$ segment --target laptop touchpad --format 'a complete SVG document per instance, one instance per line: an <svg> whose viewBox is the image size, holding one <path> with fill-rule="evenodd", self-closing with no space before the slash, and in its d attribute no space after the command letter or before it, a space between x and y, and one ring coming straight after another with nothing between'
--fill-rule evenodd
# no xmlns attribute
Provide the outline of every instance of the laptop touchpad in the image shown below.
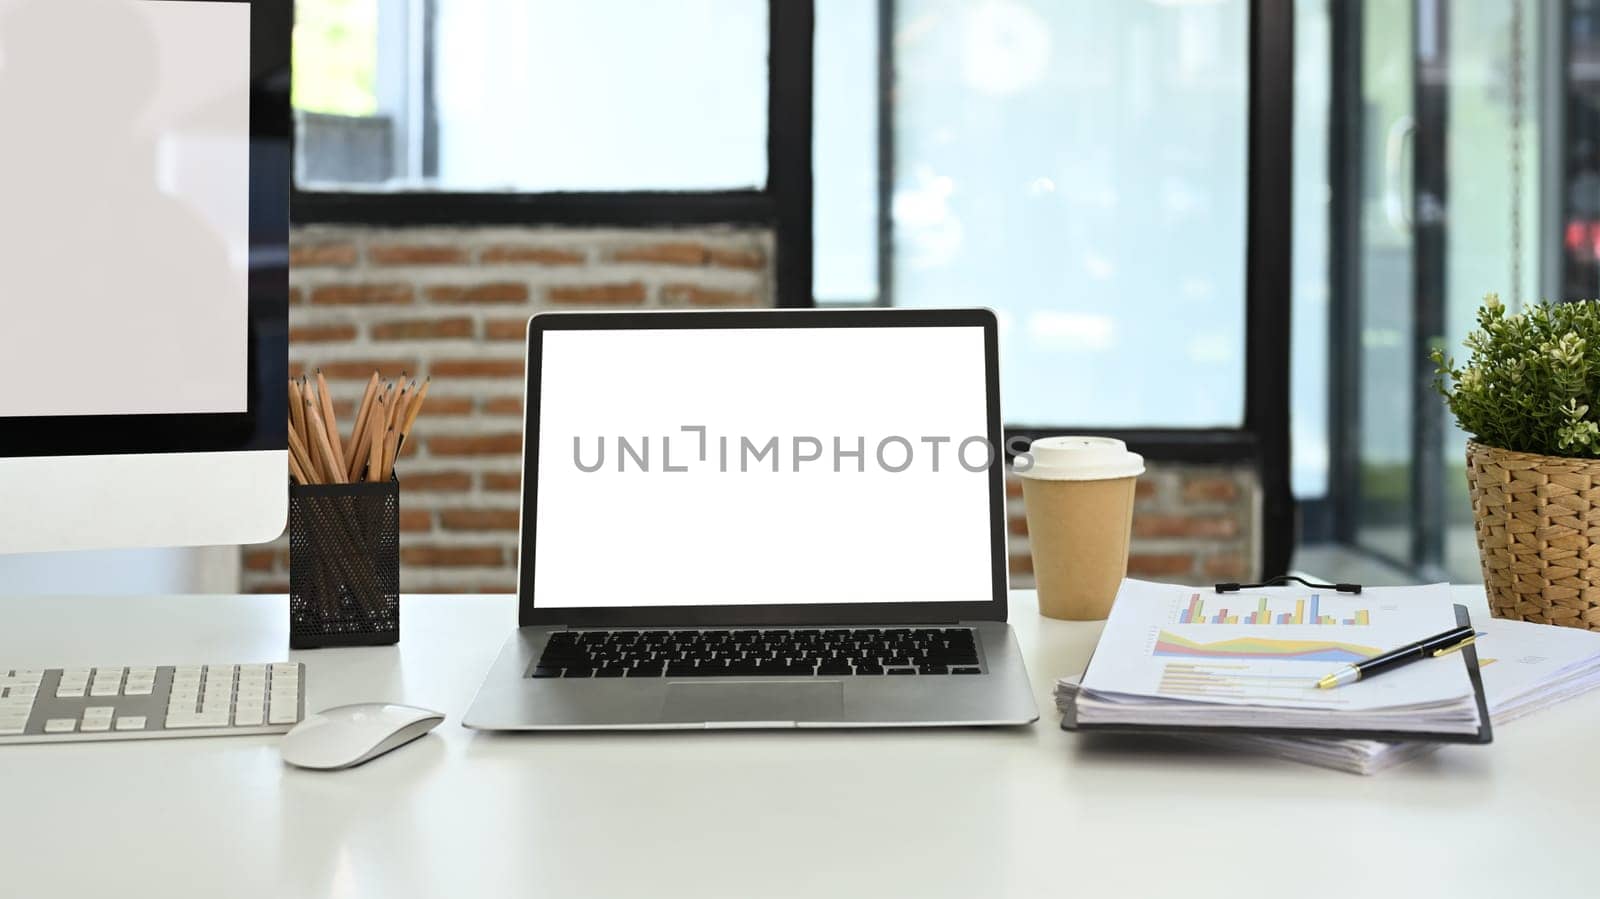
<svg viewBox="0 0 1600 899"><path fill-rule="evenodd" d="M661 722L760 722L841 721L843 684L835 681L793 683L669 683L660 718Z"/></svg>

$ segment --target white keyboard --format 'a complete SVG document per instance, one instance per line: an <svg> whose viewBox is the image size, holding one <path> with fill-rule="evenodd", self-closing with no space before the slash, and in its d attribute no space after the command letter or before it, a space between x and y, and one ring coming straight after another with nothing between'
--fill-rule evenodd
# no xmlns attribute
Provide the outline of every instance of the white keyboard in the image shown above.
<svg viewBox="0 0 1600 899"><path fill-rule="evenodd" d="M222 664L175 666L114 666L55 669L10 669L0 665L0 744L284 733L300 721L304 713L304 667L296 663Z"/></svg>

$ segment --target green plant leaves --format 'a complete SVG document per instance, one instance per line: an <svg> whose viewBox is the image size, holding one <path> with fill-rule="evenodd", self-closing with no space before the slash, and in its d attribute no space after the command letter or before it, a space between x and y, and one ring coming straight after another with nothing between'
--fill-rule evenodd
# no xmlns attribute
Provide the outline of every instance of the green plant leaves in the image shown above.
<svg viewBox="0 0 1600 899"><path fill-rule="evenodd" d="M1462 344L1470 353L1466 367L1457 368L1455 361L1437 349L1430 354L1435 366L1434 387L1445 397L1461 428L1479 442L1509 450L1551 455L1600 458L1600 358L1600 301L1589 300L1557 304L1542 303L1510 316L1496 294L1489 294L1477 314L1478 327Z"/></svg>

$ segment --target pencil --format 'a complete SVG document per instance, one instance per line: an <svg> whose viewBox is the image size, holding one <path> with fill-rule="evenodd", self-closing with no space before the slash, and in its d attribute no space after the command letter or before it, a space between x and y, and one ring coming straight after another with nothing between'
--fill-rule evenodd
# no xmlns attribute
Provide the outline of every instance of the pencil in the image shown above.
<svg viewBox="0 0 1600 899"><path fill-rule="evenodd" d="M318 471L318 467L312 464L311 455L305 445L301 436L293 427L288 430L288 444L291 460L297 462L302 472L312 479L301 483L311 483L321 479L315 477Z"/></svg>
<svg viewBox="0 0 1600 899"><path fill-rule="evenodd" d="M348 483L340 467L339 458L334 452L326 425L314 405L308 400L306 406L308 424L312 432L312 444L321 461L327 482L337 484Z"/></svg>
<svg viewBox="0 0 1600 899"><path fill-rule="evenodd" d="M302 467L296 455L291 451L288 456L288 459L290 472L296 483L303 485L310 484L309 478Z"/></svg>
<svg viewBox="0 0 1600 899"><path fill-rule="evenodd" d="M341 467L345 459L331 397L325 378L319 368L315 372L318 388L322 418L334 458L340 460Z"/></svg>
<svg viewBox="0 0 1600 899"><path fill-rule="evenodd" d="M358 407L351 434L350 444L344 447L343 459L345 468L348 473L356 464L360 457L357 445L364 426L371 409L371 404L380 381L379 373L375 370L370 377Z"/></svg>
<svg viewBox="0 0 1600 899"><path fill-rule="evenodd" d="M305 436L305 429L303 409L303 394L300 384L292 378L289 383L290 407L290 422L291 430L298 430L303 443Z"/></svg>
<svg viewBox="0 0 1600 899"><path fill-rule="evenodd" d="M390 428L383 441L384 445L383 455L384 459L379 480L386 483L392 476L398 450L398 433Z"/></svg>
<svg viewBox="0 0 1600 899"><path fill-rule="evenodd" d="M375 440L374 435L380 433L381 422L387 417L385 397L379 391L357 436L353 437L354 445L354 460L348 473L352 481L360 480L360 476L364 467L370 467L370 447L376 442L381 444L381 440ZM368 471L366 477L367 481L373 477L373 472Z"/></svg>
<svg viewBox="0 0 1600 899"><path fill-rule="evenodd" d="M366 440L369 444L366 480L370 482L378 482L383 462L383 441L377 435L376 425L382 415L386 414L384 400L380 397L371 417Z"/></svg>
<svg viewBox="0 0 1600 899"><path fill-rule="evenodd" d="M387 428L396 428L408 404L408 395L415 383L407 385L402 372L401 384L389 413L389 421L385 424Z"/></svg>
<svg viewBox="0 0 1600 899"><path fill-rule="evenodd" d="M427 378L413 397L400 428L400 446L404 444L420 412L431 382L431 378Z"/></svg>

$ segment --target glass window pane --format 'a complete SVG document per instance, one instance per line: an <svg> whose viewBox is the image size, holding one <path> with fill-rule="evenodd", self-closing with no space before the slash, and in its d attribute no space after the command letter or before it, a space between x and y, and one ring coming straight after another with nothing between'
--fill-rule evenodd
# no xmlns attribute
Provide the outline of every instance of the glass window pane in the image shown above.
<svg viewBox="0 0 1600 899"><path fill-rule="evenodd" d="M813 173L814 295L818 303L871 303L877 300L878 69L877 40L878 4L856 0L817 0L815 7Z"/></svg>
<svg viewBox="0 0 1600 899"><path fill-rule="evenodd" d="M301 111L299 181L312 189L420 189L522 192L753 189L766 184L768 15L767 0L682 0L672 3L640 3L635 0L484 0L431 3L421 0L298 0L296 42L296 102Z"/></svg>
<svg viewBox="0 0 1600 899"><path fill-rule="evenodd" d="M293 38L292 80L292 101L295 108L309 112L349 116L371 116L377 111L376 79L377 59L377 0L298 0Z"/></svg>
<svg viewBox="0 0 1600 899"><path fill-rule="evenodd" d="M991 306L1002 314L1002 381L1008 422L1021 425L1235 427L1242 422L1248 81L1248 4L1243 0L1199 4L1109 3L1102 0L903 0L896 5L894 301L897 305Z"/></svg>

